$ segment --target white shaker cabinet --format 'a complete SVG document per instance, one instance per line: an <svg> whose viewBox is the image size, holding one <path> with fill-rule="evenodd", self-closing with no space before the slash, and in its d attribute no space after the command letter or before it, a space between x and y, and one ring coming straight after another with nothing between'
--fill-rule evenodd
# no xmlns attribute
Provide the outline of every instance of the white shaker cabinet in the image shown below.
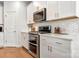
<svg viewBox="0 0 79 59"><path fill-rule="evenodd" d="M40 57L43 58L67 58L71 57L71 48L70 50L71 46L71 41L70 40L57 38L45 36L40 36Z"/></svg>
<svg viewBox="0 0 79 59"><path fill-rule="evenodd" d="M47 1L47 20L55 20L61 18L67 17L76 16L76 2L74 1Z"/></svg>
<svg viewBox="0 0 79 59"><path fill-rule="evenodd" d="M75 16L79 13L77 13L79 8L78 7L78 2L76 5L76 2L74 1L36 1L32 2L27 6L27 22L29 23L33 23L33 14L34 12L43 8L46 8L46 16L47 20L55 20L61 18L68 17ZM35 4L33 3L35 2ZM75 10L77 9L77 11ZM77 8L76 7L77 5Z"/></svg>
<svg viewBox="0 0 79 59"><path fill-rule="evenodd" d="M12 46L10 47L14 46L12 47L20 47L21 45L20 46L21 37L20 39L21 35L20 37L20 32L25 31L27 30L25 30L26 28L26 7L27 7L26 3L22 2L20 2L20 5L16 7L16 1L12 2L13 1L7 2L9 1L5 1L4 4L4 46L6 47L10 46L8 47Z"/></svg>
<svg viewBox="0 0 79 59"><path fill-rule="evenodd" d="M71 16L76 16L76 2L74 1L58 1L58 9L59 17L58 18L70 17Z"/></svg>
<svg viewBox="0 0 79 59"><path fill-rule="evenodd" d="M58 38L50 37L49 39L51 46L50 44L51 49L49 57L50 56L52 58L67 58L71 57L71 41L70 41L66 39Z"/></svg>
<svg viewBox="0 0 79 59"><path fill-rule="evenodd" d="M47 1L47 20L51 20L59 18L58 17L58 2L56 1Z"/></svg>

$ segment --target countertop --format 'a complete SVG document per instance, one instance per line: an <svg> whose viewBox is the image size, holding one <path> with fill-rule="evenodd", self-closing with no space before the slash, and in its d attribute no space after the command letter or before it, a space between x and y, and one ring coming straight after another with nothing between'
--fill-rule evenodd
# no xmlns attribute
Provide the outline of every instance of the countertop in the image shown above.
<svg viewBox="0 0 79 59"><path fill-rule="evenodd" d="M49 33L51 34L41 34L39 35L46 36L58 38L70 40L74 39L74 35L69 35L57 34Z"/></svg>
<svg viewBox="0 0 79 59"><path fill-rule="evenodd" d="M64 39L69 40L73 40L75 37L75 35L63 34L59 34L51 33L43 34L37 33L42 36L46 36L51 37ZM28 33L26 32L20 32L23 33Z"/></svg>

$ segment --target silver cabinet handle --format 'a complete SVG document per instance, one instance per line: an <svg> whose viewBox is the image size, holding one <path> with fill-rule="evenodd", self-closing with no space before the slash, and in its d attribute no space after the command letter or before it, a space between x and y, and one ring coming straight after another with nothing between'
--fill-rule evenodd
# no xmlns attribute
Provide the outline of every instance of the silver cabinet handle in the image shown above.
<svg viewBox="0 0 79 59"><path fill-rule="evenodd" d="M48 51L52 52L52 46L48 46Z"/></svg>

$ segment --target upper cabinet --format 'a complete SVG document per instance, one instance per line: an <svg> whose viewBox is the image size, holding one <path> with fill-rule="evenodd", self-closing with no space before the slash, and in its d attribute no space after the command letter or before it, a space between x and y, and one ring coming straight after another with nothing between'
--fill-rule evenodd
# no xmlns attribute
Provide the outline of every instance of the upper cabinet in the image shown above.
<svg viewBox="0 0 79 59"><path fill-rule="evenodd" d="M74 1L35 1L33 2L32 2L28 5L27 10L27 21L28 19L29 23L33 23L33 14L34 12L43 8L46 8L46 20L55 20L61 18L62 18L66 17L64 18L69 17L77 16L78 12L77 14L79 8L77 7L77 13L76 10L76 2ZM77 5L78 6L78 2Z"/></svg>
<svg viewBox="0 0 79 59"><path fill-rule="evenodd" d="M76 11L76 2L74 1L58 1L58 12L59 16L58 14L59 18L61 18L73 16L77 16L75 15Z"/></svg>
<svg viewBox="0 0 79 59"><path fill-rule="evenodd" d="M58 18L58 2L56 1L47 1L47 20L52 20Z"/></svg>
<svg viewBox="0 0 79 59"><path fill-rule="evenodd" d="M74 1L47 1L47 20L55 20L60 18L69 17L76 16L76 2Z"/></svg>
<svg viewBox="0 0 79 59"><path fill-rule="evenodd" d="M79 18L79 1L76 1L76 7L75 8L76 10L76 14Z"/></svg>

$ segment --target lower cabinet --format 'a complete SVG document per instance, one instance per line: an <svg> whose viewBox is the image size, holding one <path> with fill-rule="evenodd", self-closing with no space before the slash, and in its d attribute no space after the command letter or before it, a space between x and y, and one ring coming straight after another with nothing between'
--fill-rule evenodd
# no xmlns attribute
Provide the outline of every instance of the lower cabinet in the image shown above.
<svg viewBox="0 0 79 59"><path fill-rule="evenodd" d="M22 46L26 48L27 50L29 48L28 45L29 47L28 42L28 33L22 32L21 35Z"/></svg>
<svg viewBox="0 0 79 59"><path fill-rule="evenodd" d="M49 57L48 54L48 44L46 43L48 43L46 39L46 37L40 37L40 57L45 58Z"/></svg>
<svg viewBox="0 0 79 59"><path fill-rule="evenodd" d="M44 36L40 36L40 58L67 58L71 57L71 41L70 40L57 38Z"/></svg>

